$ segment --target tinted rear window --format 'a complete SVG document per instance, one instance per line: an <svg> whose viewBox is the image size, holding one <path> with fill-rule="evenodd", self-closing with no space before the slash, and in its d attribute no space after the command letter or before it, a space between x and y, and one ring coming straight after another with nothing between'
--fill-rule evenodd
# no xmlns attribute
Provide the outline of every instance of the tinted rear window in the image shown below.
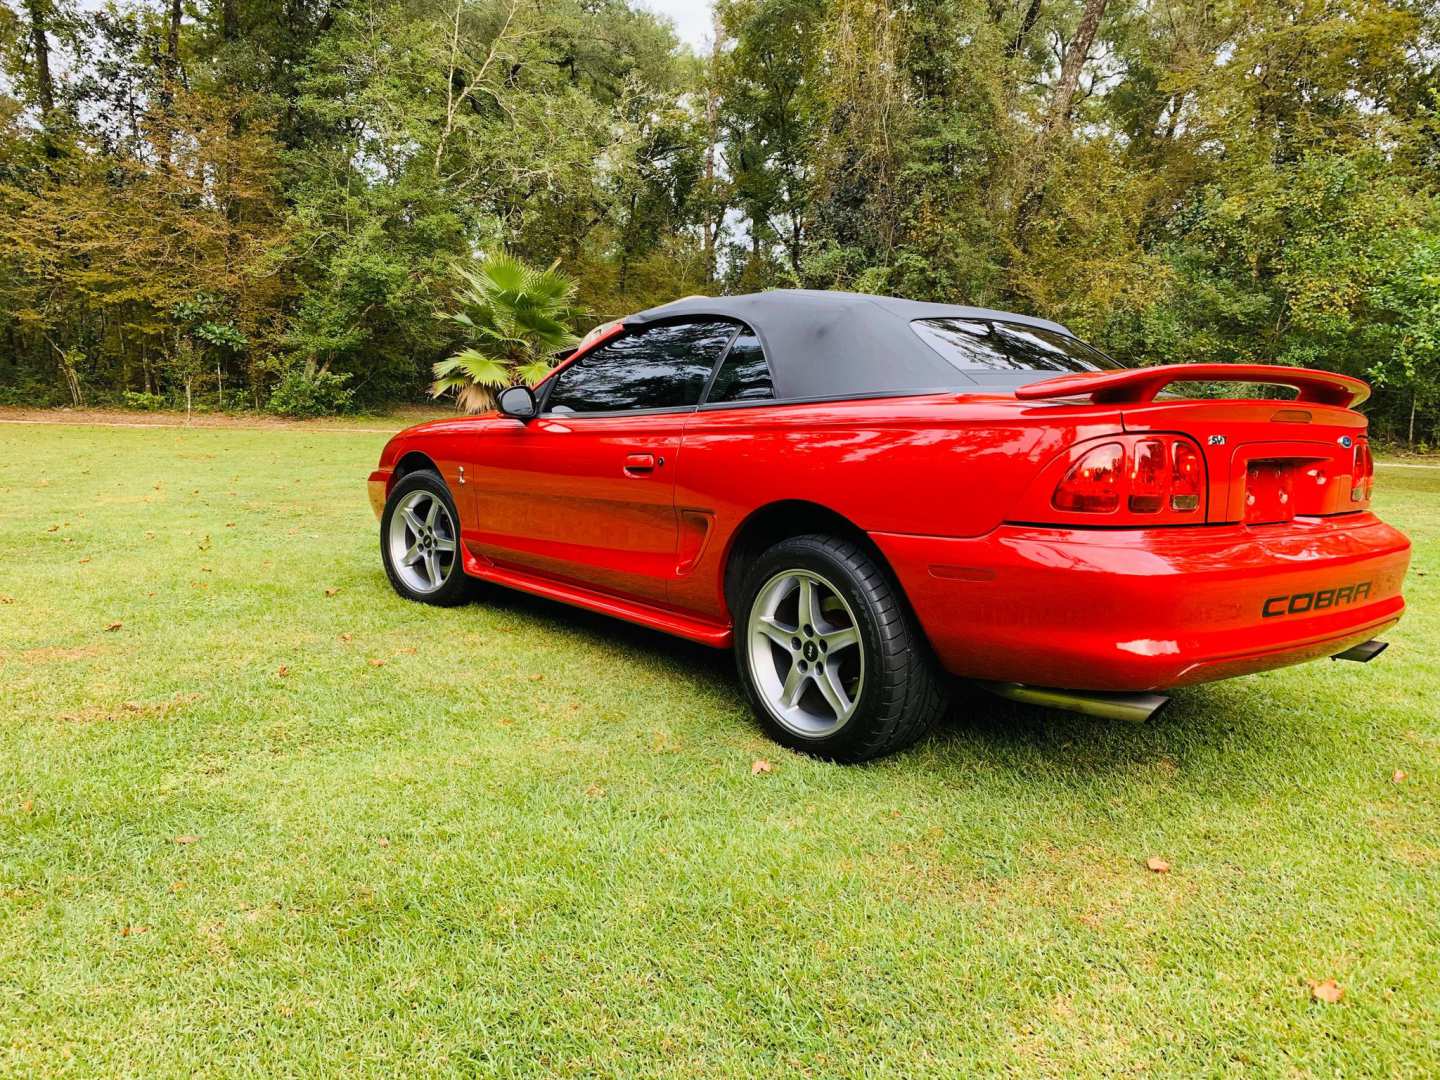
<svg viewBox="0 0 1440 1080"><path fill-rule="evenodd" d="M1121 368L1116 361L1076 338L1045 329L1012 323L977 321L952 318L915 320L910 325L925 342L956 369L967 372L1081 372Z"/></svg>

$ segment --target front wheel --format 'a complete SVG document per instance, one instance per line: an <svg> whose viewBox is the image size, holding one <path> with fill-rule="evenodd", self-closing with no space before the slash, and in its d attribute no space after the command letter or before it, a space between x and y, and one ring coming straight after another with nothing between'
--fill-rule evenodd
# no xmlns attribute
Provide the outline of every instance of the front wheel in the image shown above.
<svg viewBox="0 0 1440 1080"><path fill-rule="evenodd" d="M944 712L946 703L945 681L901 591L874 556L853 541L814 534L787 539L767 550L748 570L739 591L735 622L736 660L748 700L768 734L786 746L827 759L858 762L893 752L919 740Z"/></svg>
<svg viewBox="0 0 1440 1080"><path fill-rule="evenodd" d="M419 470L407 474L395 483L386 501L380 528L382 561L392 586L399 595L408 599L439 606L452 606L465 602L469 593L469 583L461 567L459 517L448 488L439 474L430 470Z"/></svg>

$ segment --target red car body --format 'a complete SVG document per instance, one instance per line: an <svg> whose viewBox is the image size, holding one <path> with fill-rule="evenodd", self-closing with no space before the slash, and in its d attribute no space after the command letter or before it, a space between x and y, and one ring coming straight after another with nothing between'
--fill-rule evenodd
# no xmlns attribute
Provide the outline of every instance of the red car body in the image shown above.
<svg viewBox="0 0 1440 1080"><path fill-rule="evenodd" d="M892 571L941 664L951 675L988 681L1098 691L1154 690L1240 675L1339 653L1373 638L1401 618L1409 542L1369 511L1371 468L1364 416L1353 408L1369 391L1356 379L1290 367L1189 366L1026 376L1016 385L766 401L596 416L544 412L527 422L495 413L423 423L394 436L369 481L378 514L397 475L431 466L445 479L458 511L465 574L584 607L719 648L732 641L731 587L738 564L779 535L827 526L864 535ZM1298 388L1296 400L1159 397L1167 386L1200 378L1275 383ZM697 300L615 324L586 341L565 364L577 364L604 342L679 312L754 320L749 311ZM1023 317L964 309L965 317L1016 321ZM1169 474L1145 473L1147 455L1158 454ZM786 361L765 341L772 372Z"/></svg>

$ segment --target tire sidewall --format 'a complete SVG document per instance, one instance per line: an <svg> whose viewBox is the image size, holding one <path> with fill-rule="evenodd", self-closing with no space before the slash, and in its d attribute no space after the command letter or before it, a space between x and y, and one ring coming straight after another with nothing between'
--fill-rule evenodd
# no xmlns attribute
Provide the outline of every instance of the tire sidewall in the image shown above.
<svg viewBox="0 0 1440 1080"><path fill-rule="evenodd" d="M865 736L866 720L873 714L877 699L883 694L884 658L873 597L855 580L854 571L818 542L819 538L799 537L781 542L765 552L744 575L734 619L736 660L745 696L769 737L790 748L823 758L846 759ZM856 617L863 650L864 677L858 705L844 726L821 737L809 737L796 732L777 721L762 697L752 670L748 628L751 610L758 593L774 576L789 570L808 570L821 576L839 592Z"/></svg>
<svg viewBox="0 0 1440 1080"><path fill-rule="evenodd" d="M464 572L460 534L460 518L456 505L447 485L438 473L427 469L407 473L394 484L387 498L380 522L380 546L383 566L393 588L400 596L413 601L439 606L450 606L463 602L468 594L468 580ZM456 562L450 576L440 588L430 593L420 593L411 589L398 574L392 563L388 540L392 519L401 500L407 495L421 489L442 499L456 527Z"/></svg>

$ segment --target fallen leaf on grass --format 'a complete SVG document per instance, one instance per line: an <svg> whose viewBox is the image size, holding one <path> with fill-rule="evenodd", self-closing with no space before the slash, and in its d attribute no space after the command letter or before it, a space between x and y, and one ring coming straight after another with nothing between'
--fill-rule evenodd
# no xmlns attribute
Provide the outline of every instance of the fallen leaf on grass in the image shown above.
<svg viewBox="0 0 1440 1080"><path fill-rule="evenodd" d="M121 934L122 937L128 937L146 933L150 928L147 926L127 926L122 929Z"/></svg>
<svg viewBox="0 0 1440 1080"><path fill-rule="evenodd" d="M280 665L277 671L277 675L282 678L284 678L288 676L290 670L288 665Z"/></svg>
<svg viewBox="0 0 1440 1080"><path fill-rule="evenodd" d="M79 559L79 564L87 564L91 562L92 558L88 556Z"/></svg>
<svg viewBox="0 0 1440 1080"><path fill-rule="evenodd" d="M529 680L533 682L537 682L544 679L544 675L540 673L529 675Z"/></svg>
<svg viewBox="0 0 1440 1080"><path fill-rule="evenodd" d="M1344 995L1344 989L1333 978L1321 981L1307 980L1313 999L1328 1004L1335 1004L1341 1001Z"/></svg>
<svg viewBox="0 0 1440 1080"><path fill-rule="evenodd" d="M206 533L198 543L197 547L201 552L208 550L211 545L211 537Z"/></svg>
<svg viewBox="0 0 1440 1080"><path fill-rule="evenodd" d="M33 811L34 805L34 800L26 800L20 804L21 813L29 813Z"/></svg>
<svg viewBox="0 0 1440 1080"><path fill-rule="evenodd" d="M193 834L183 834L175 837L173 842L179 845L188 845L197 842L201 838L197 835Z"/></svg>
<svg viewBox="0 0 1440 1080"><path fill-rule="evenodd" d="M234 522L226 522L224 528L236 528L236 523Z"/></svg>
<svg viewBox="0 0 1440 1080"><path fill-rule="evenodd" d="M47 528L46 532L52 533L56 532L62 527L58 524L53 524Z"/></svg>
<svg viewBox="0 0 1440 1080"><path fill-rule="evenodd" d="M347 632L339 635L339 640L346 643L350 642L353 638L352 634Z"/></svg>
<svg viewBox="0 0 1440 1080"><path fill-rule="evenodd" d="M14 598L9 596L0 596L0 604L4 604L6 605L14 603Z"/></svg>
<svg viewBox="0 0 1440 1080"><path fill-rule="evenodd" d="M377 841L378 847L387 848L390 846L390 841L385 837L380 837Z"/></svg>
<svg viewBox="0 0 1440 1080"><path fill-rule="evenodd" d="M123 621L115 621L105 626L104 630L107 632L114 632L120 630L123 626Z"/></svg>
<svg viewBox="0 0 1440 1080"><path fill-rule="evenodd" d="M591 798L601 798L605 796L606 790L603 786L593 783L586 787L585 791L585 795Z"/></svg>
<svg viewBox="0 0 1440 1080"><path fill-rule="evenodd" d="M418 650L414 647L407 647L397 650L396 655L416 655Z"/></svg>
<svg viewBox="0 0 1440 1080"><path fill-rule="evenodd" d="M170 889L171 893L177 893L187 888L187 883L183 881L176 881L171 884Z"/></svg>
<svg viewBox="0 0 1440 1080"><path fill-rule="evenodd" d="M756 759L752 762L751 771L752 775L768 774L774 771L772 763L764 759Z"/></svg>
<svg viewBox="0 0 1440 1080"><path fill-rule="evenodd" d="M1392 775L1391 779L1393 783L1402 783L1407 779L1407 775L1405 771L1396 769Z"/></svg>
<svg viewBox="0 0 1440 1080"><path fill-rule="evenodd" d="M378 658L368 658L367 663L373 667L383 667L385 663L385 660Z"/></svg>
<svg viewBox="0 0 1440 1080"><path fill-rule="evenodd" d="M340 591L338 587L328 587L324 589L324 595L327 597L334 597Z"/></svg>
<svg viewBox="0 0 1440 1080"><path fill-rule="evenodd" d="M1155 873L1168 873L1171 868L1169 863L1165 860L1157 856L1151 856L1145 861L1146 868Z"/></svg>

